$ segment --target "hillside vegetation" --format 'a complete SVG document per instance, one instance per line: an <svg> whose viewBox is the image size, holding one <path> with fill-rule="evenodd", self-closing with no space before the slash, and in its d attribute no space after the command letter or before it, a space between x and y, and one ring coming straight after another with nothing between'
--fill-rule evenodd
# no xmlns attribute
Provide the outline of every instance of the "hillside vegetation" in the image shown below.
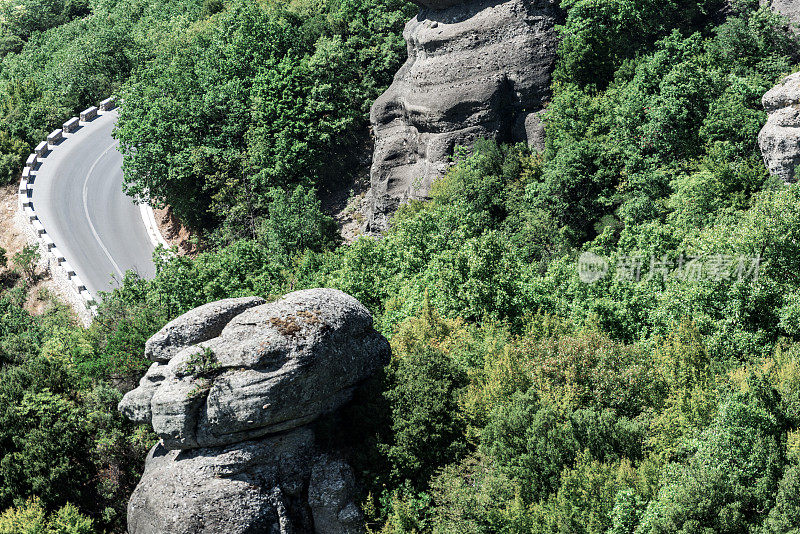
<svg viewBox="0 0 800 534"><path fill-rule="evenodd" d="M124 147L127 188L167 204L203 238L205 250L194 258L157 253L157 278L146 282L129 273L120 288L108 294L91 329L79 328L60 305L34 318L21 309L21 288L5 289L0 299L0 522L0 532L124 532L124 508L153 436L123 421L115 409L119 384L130 384L144 372L143 342L171 318L208 301L247 294L275 297L295 289L334 286L366 304L393 347L393 363L330 430L331 439L353 444L370 528L382 533L791 533L800 529L800 188L775 182L765 170L755 138L766 119L759 98L800 61L800 47L782 19L754 1L678 0L561 0L566 12L543 153L486 141L458 154L452 170L434 186L431 200L403 205L385 236L342 245L316 194L357 172L369 150L367 109L405 59L401 28L416 8L391 0L340 0L289 3L162 0L158 2L53 3L35 25L4 16L4 57L0 66L0 165L10 181L33 141L79 108L117 90L125 100L117 135Z"/></svg>

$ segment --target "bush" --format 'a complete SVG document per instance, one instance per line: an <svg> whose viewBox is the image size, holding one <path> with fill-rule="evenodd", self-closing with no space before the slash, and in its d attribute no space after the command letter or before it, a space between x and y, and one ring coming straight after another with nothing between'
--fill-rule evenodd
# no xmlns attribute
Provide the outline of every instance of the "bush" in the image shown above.
<svg viewBox="0 0 800 534"><path fill-rule="evenodd" d="M96 532L94 522L89 518L82 515L74 505L68 504L62 507L56 512L48 516L38 499L30 499L23 507L8 509L0 515L0 534L92 534Z"/></svg>
<svg viewBox="0 0 800 534"><path fill-rule="evenodd" d="M15 254L12 260L16 267L20 269L28 280L29 282L34 280L36 268L41 256L38 250L38 245L32 244L24 246L21 251Z"/></svg>

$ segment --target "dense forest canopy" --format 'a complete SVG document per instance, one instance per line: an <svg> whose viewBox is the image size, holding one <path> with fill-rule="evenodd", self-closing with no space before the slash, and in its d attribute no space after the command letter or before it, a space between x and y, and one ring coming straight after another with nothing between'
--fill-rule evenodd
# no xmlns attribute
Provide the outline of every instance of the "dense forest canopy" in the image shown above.
<svg viewBox="0 0 800 534"><path fill-rule="evenodd" d="M357 443L363 507L374 532L503 533L788 533L800 530L800 186L778 183L765 170L755 138L766 119L760 97L800 62L800 46L782 18L752 0L561 0L565 12L544 152L486 141L460 152L427 201L404 204L385 236L342 244L316 193L362 172L369 149L367 109L405 59L401 29L417 8L394 0L264 1L32 2L3 17L0 77L0 172L11 182L34 140L84 106L114 92L125 99L116 135L124 146L127 189L169 205L201 234L205 248L195 258L158 253L155 280L130 275L104 300L93 326L84 330L57 302L38 317L23 311L24 286L6 287L0 297L0 499L0 532L124 532L124 506L155 436L118 416L119 384L131 384L146 369L143 342L171 318L211 300L255 294L273 298L295 289L326 286L346 291L368 306L393 348L393 361L331 430L331 439ZM579 268L587 257L607 270L589 284Z"/></svg>
<svg viewBox="0 0 800 534"><path fill-rule="evenodd" d="M132 194L146 194L158 203L168 203L182 220L205 231L223 224L222 239L254 238L275 196L299 187L331 188L359 170L369 146L368 107L390 81L404 59L405 46L398 32L415 10L399 0L342 1L260 5L252 2L237 2L171 36L156 53L154 58L136 70L123 92L125 103L117 133L124 149L126 186ZM253 221L250 227L239 224L244 219Z"/></svg>

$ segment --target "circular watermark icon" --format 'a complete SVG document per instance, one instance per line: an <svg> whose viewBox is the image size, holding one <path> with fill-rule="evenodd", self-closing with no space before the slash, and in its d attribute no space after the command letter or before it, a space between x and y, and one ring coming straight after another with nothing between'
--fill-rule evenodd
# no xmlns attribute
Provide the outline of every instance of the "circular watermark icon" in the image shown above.
<svg viewBox="0 0 800 534"><path fill-rule="evenodd" d="M603 278L608 273L609 265L606 259L591 252L583 252L578 259L578 271L580 280L585 283L593 283Z"/></svg>

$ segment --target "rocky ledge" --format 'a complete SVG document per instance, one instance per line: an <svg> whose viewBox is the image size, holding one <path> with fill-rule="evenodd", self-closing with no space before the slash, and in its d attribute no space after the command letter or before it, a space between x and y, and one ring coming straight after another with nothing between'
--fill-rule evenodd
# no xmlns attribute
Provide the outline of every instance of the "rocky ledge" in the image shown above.
<svg viewBox="0 0 800 534"><path fill-rule="evenodd" d="M551 73L556 59L557 40L555 26L561 14L556 2L549 0L422 0L420 13L405 26L404 36L408 45L408 59L386 92L373 105L371 113L375 142L366 224L366 231L379 232L385 229L389 216L403 200L414 198L425 198L433 181L444 173L457 145L470 146L477 138L494 138L504 142L523 141L542 147L545 132L538 116L550 94Z"/></svg>
<svg viewBox="0 0 800 534"><path fill-rule="evenodd" d="M372 328L372 317L362 304L339 290L317 289L296 292L268 305L258 298L224 300L197 308L171 322L147 342L146 353L154 362L137 388L125 395L118 408L134 421L151 423L160 440L147 457L144 475L128 503L129 534L183 533L232 534L254 532L340 534L363 531L362 513L353 501L354 479L350 466L333 452L317 447L312 422L324 414L333 412L350 400L354 389L389 360L389 343Z"/></svg>

